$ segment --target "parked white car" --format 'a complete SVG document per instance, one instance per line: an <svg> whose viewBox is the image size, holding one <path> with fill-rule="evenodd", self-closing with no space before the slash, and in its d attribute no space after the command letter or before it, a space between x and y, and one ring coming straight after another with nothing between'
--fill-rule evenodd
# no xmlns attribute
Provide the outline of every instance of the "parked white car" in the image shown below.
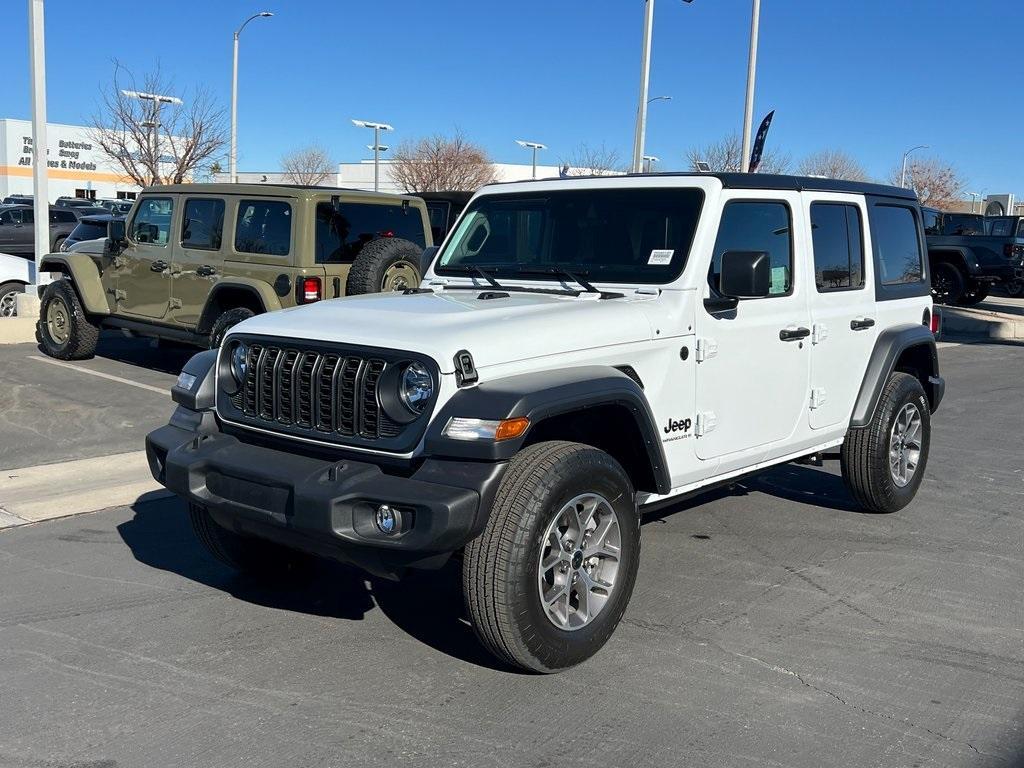
<svg viewBox="0 0 1024 768"><path fill-rule="evenodd" d="M213 555L232 566L260 574L294 565L297 551L332 557L396 579L408 568L436 568L460 551L467 613L482 643L504 662L538 672L556 672L589 658L610 638L631 596L639 564L641 508L709 488L775 464L811 457L838 458L851 496L868 512L892 513L911 503L926 471L932 415L942 398L920 207L912 192L890 187L820 179L744 174L663 174L490 185L477 193L433 259L420 288L398 294L351 297L255 317L231 328L220 349L201 353L189 362L171 393L179 406L168 425L149 434L146 447L154 477L189 501L194 531Z"/></svg>
<svg viewBox="0 0 1024 768"><path fill-rule="evenodd" d="M24 292L25 286L34 283L35 266L34 262L23 257L9 254L0 253L0 317L12 317L16 315L17 295Z"/></svg>

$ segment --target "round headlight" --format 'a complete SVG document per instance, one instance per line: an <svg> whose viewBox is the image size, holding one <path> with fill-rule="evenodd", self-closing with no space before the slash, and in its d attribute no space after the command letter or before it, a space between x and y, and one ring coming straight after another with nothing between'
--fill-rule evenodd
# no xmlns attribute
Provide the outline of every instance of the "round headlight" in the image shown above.
<svg viewBox="0 0 1024 768"><path fill-rule="evenodd" d="M244 383L247 371L248 357L248 348L246 344L242 343L237 343L231 351L231 372L237 383L241 384Z"/></svg>
<svg viewBox="0 0 1024 768"><path fill-rule="evenodd" d="M404 369L399 382L399 396L402 403L412 412L418 414L423 412L433 393L433 382L429 371L421 364L417 362L412 362Z"/></svg>

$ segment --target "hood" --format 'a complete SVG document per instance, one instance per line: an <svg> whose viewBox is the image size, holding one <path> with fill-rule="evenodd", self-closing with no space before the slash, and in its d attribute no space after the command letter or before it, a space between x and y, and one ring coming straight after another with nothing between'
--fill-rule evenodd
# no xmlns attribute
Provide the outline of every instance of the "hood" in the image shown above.
<svg viewBox="0 0 1024 768"><path fill-rule="evenodd" d="M593 293L575 297L511 292L507 298L479 299L485 289L414 294L374 294L330 300L257 316L234 327L231 333L238 332L414 351L430 355L445 373L454 371L454 355L461 350L469 350L478 368L559 353L647 340L652 336L651 326L636 298L600 299Z"/></svg>

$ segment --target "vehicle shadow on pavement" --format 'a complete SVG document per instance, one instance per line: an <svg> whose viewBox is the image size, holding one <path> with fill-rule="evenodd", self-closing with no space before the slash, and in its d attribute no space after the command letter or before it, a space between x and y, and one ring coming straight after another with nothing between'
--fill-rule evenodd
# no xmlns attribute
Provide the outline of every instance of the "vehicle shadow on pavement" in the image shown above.
<svg viewBox="0 0 1024 768"><path fill-rule="evenodd" d="M503 671L511 671L492 658L479 644L466 617L461 592L461 563L454 558L442 569L432 572L413 572L399 583L375 578L355 569L328 560L316 560L308 571L285 583L272 583L238 573L219 563L200 546L188 521L184 504L179 498L146 493L132 505L133 518L119 525L117 531L138 562L226 592L239 599L256 605L333 619L359 621L376 607L399 628L417 640L445 654L476 665Z"/></svg>
<svg viewBox="0 0 1024 768"><path fill-rule="evenodd" d="M177 375L191 357L203 350L193 346L144 338L129 338L117 331L108 331L101 333L96 355L109 360L168 374Z"/></svg>

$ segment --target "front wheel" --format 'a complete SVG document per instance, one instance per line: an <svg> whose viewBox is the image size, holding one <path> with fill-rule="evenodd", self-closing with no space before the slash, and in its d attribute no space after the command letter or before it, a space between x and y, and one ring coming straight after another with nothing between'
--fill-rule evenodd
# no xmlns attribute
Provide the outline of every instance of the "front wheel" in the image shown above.
<svg viewBox="0 0 1024 768"><path fill-rule="evenodd" d="M510 463L496 495L484 534L467 544L463 565L463 587L469 616L480 640L498 659L527 670L548 673L571 667L591 657L607 642L625 611L636 579L640 550L639 518L633 487L627 474L614 458L595 448L572 442L543 442L522 450Z"/></svg>
<svg viewBox="0 0 1024 768"><path fill-rule="evenodd" d="M48 285L44 291L40 307L40 317L37 323L36 336L44 352L51 357L66 360L88 359L94 355L99 339L99 328L90 321L81 305L75 289L68 279L60 279Z"/></svg>
<svg viewBox="0 0 1024 768"><path fill-rule="evenodd" d="M947 262L940 262L934 265L932 272L932 281L931 290L933 301L940 304L954 305L959 301L964 292L965 280L959 269L955 266Z"/></svg>
<svg viewBox="0 0 1024 768"><path fill-rule="evenodd" d="M1001 284L1004 291L1009 297L1018 297L1024 294L1024 280L1015 280Z"/></svg>
<svg viewBox="0 0 1024 768"><path fill-rule="evenodd" d="M895 371L886 384L871 421L866 427L849 430L841 449L841 464L843 479L854 498L862 507L871 512L888 513L900 510L912 501L922 481L927 462L930 444L930 405L920 381L914 376Z"/></svg>

